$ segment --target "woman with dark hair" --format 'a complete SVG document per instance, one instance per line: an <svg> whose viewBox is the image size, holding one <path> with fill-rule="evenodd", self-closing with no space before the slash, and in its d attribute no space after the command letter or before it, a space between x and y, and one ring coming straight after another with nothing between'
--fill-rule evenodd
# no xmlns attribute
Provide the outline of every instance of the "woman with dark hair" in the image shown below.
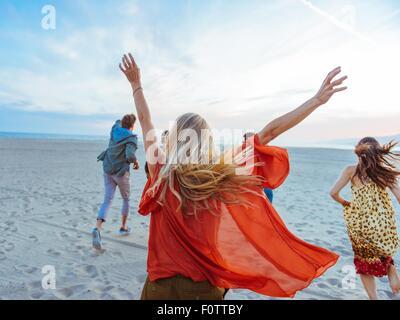
<svg viewBox="0 0 400 320"><path fill-rule="evenodd" d="M359 160L357 165L347 167L340 178L331 191L331 197L344 206L344 216L355 257L354 261L357 273L360 274L361 280L370 299L374 300L378 299L375 281L375 277L388 276L393 295L400 293L400 279L392 258L396 252L399 245L394 209L388 192L389 188L400 203L400 190L398 182L400 173L396 168L396 161L400 161L400 154L392 151L396 144L392 142L386 145L381 146L375 138L368 137L363 139L356 145L355 152ZM351 181L352 197L352 202L348 202L340 196L340 191Z"/></svg>

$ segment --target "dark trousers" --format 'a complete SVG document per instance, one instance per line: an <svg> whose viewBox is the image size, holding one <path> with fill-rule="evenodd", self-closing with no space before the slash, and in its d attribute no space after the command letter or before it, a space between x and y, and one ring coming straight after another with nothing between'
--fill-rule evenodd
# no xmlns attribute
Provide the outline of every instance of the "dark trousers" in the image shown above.
<svg viewBox="0 0 400 320"><path fill-rule="evenodd" d="M227 290L213 286L212 284L207 281L197 282L182 276L176 276L171 278L162 279L152 282L147 277L142 293L141 300L223 300Z"/></svg>

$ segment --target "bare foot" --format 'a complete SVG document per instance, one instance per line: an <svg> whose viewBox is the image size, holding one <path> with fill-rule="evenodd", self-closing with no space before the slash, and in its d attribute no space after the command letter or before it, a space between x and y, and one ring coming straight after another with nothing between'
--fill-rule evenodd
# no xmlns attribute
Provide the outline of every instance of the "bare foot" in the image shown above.
<svg viewBox="0 0 400 320"><path fill-rule="evenodd" d="M389 269L388 276L389 281L391 289L393 294L396 295L400 293L400 278L398 274L395 266L391 265Z"/></svg>

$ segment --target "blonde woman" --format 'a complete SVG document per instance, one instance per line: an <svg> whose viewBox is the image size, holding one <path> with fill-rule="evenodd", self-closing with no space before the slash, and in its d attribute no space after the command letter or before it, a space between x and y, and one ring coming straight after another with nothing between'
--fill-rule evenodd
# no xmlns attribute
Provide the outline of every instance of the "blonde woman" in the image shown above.
<svg viewBox="0 0 400 320"><path fill-rule="evenodd" d="M139 70L131 54L124 56L120 68L131 84L138 116L143 132L150 175L150 179L144 189L139 211L143 215L151 214L148 260L148 276L142 294L142 299L223 299L226 289L243 288L274 297L292 297L337 262L338 256L330 251L305 242L291 234L264 194L263 187L274 189L283 183L289 172L288 154L285 149L267 146L273 139L301 122L319 107L326 103L335 93L347 89L340 86L347 77L333 80L341 71L339 67L330 72L317 94L297 109L271 122L255 136L248 140L245 155L252 155L254 164L250 169L250 174L242 174L243 162L235 164L209 162L215 155L210 127L204 118L194 113L188 113L179 117L168 135L168 160L155 142L146 139L154 128L150 111L144 96ZM175 139L188 130L200 137L188 152L185 142ZM197 155L197 163L188 163L188 156Z"/></svg>

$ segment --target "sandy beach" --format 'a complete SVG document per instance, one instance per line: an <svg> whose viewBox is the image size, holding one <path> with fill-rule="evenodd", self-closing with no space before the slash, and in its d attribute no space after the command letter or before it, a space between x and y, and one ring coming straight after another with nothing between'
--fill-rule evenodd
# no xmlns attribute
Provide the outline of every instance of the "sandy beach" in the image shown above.
<svg viewBox="0 0 400 320"><path fill-rule="evenodd" d="M99 253L92 250L90 231L95 221L97 212L103 196L103 181L101 164L96 162L97 155L105 148L107 141L50 140L4 138L0 140L0 299L138 299L146 276L147 243L149 218L137 215L137 207L145 181L144 164L144 153L141 148L138 157L142 168L139 172L131 171L132 196L129 223L133 230L131 236L122 238L117 235L120 219L119 212L121 204L119 193L115 198L108 221L103 232L104 252ZM298 294L295 299L367 299L357 277L354 288L343 288L342 282L346 275L346 269L352 267L353 255L342 216L341 207L329 199L329 190L344 167L356 160L351 150L290 148L291 174L285 184L275 192L274 204L291 231L308 242L325 247L339 254L340 259L338 263L308 288ZM47 265L54 266L56 271L56 290L42 288L42 268ZM271 299L246 290L233 290L227 294L227 299ZM386 278L378 281L380 299L393 299ZM400 258L397 254L395 261L399 266Z"/></svg>

